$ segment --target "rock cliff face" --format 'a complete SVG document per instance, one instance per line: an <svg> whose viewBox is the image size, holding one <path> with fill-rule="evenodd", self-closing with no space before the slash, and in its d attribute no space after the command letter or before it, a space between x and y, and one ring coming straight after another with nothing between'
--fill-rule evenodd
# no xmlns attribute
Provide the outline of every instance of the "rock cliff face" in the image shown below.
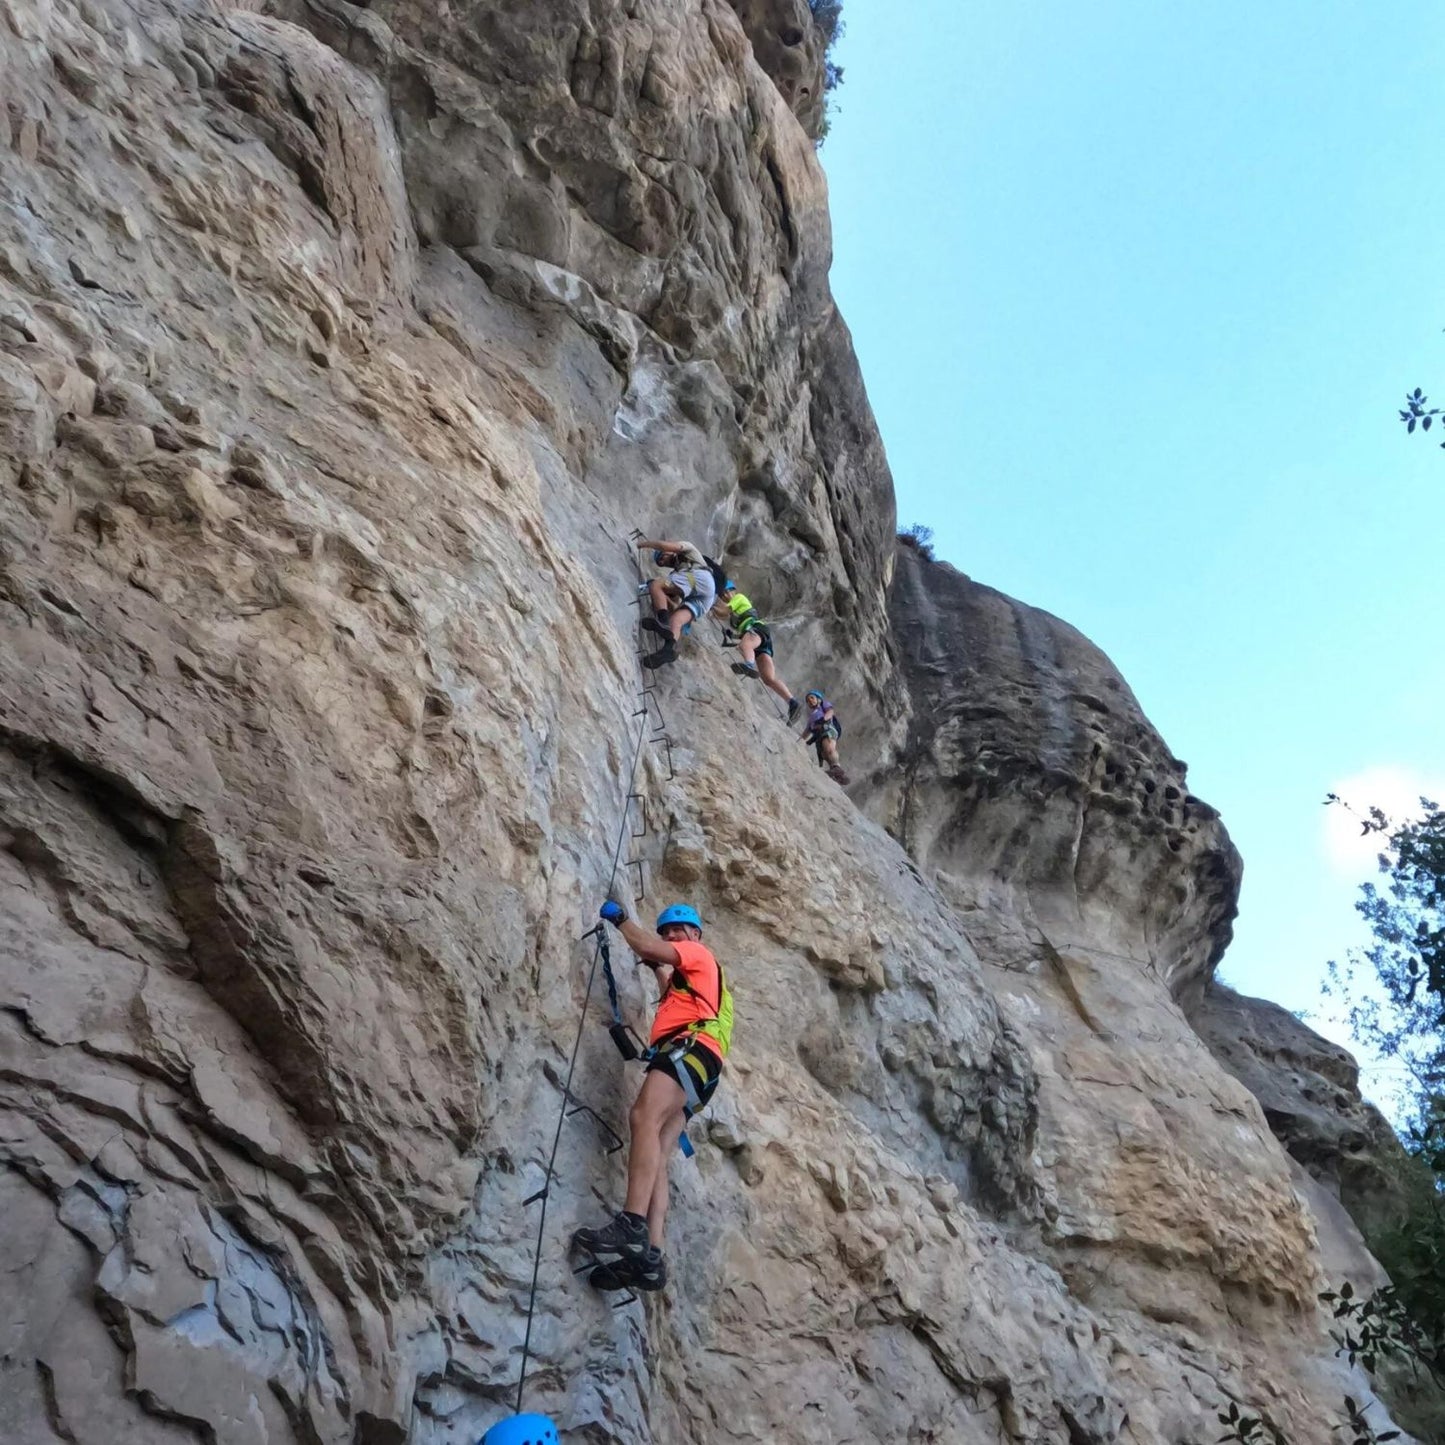
<svg viewBox="0 0 1445 1445"><path fill-rule="evenodd" d="M1327 1441L1344 1377L1313 1303L1321 1272L1314 1217L1252 1096L1214 1063L1184 1018L1226 941L1238 862L1110 665L1069 628L903 551L895 567L892 487L845 328L829 299L826 189L814 152L820 56L802 0L448 0L0 0L0 1176L1 1420L11 1441L468 1443L510 1407L524 1329L535 1213L589 962L578 942L629 838L650 898L691 897L732 974L741 1019L724 1089L675 1179L670 1294L614 1312L569 1275L561 1241L616 1200L622 1165L585 1115L565 1125L541 1266L530 1395L576 1441L1203 1441L1223 1400L1265 1405L1299 1443ZM824 677L848 716L857 798L831 785L706 636L640 702L630 529L683 534L726 554L770 615L795 688ZM578 1092L620 1129L631 1088L594 993L576 1076ZM648 1000L624 972L623 1005L640 1022Z"/></svg>
<svg viewBox="0 0 1445 1445"><path fill-rule="evenodd" d="M1359 1093L1359 1067L1345 1050L1320 1037L1280 1006L1240 995L1216 981L1191 1010L1192 1022L1221 1064L1257 1098L1272 1129L1296 1166L1301 1189L1311 1196L1330 1273L1358 1284L1384 1279L1378 1265L1360 1246L1355 1220L1372 1231L1393 1222L1399 1204L1401 1147L1385 1118Z"/></svg>

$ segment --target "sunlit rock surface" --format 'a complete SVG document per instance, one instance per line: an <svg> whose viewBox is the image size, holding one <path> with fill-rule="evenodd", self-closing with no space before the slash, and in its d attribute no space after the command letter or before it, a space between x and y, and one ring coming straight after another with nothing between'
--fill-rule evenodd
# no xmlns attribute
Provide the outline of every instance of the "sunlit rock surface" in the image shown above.
<svg viewBox="0 0 1445 1445"><path fill-rule="evenodd" d="M1252 1096L1215 1064L1183 1017L1225 944L1239 866L1224 834L1105 660L1071 629L895 547L892 487L845 328L830 301L827 193L811 140L820 53L803 5L665 0L345 4L342 0L0 0L0 1170L3 1436L17 1442L470 1442L510 1407L521 1357L535 1213L590 957L576 942L611 879L619 831L657 898L694 899L738 994L736 1048L692 1163L675 1166L669 1294L615 1311L570 1275L563 1240L617 1201L622 1165L585 1115L565 1125L541 1267L529 1399L576 1441L1200 1442L1227 1399L1268 1407L1296 1442L1326 1442L1345 1387L1319 1312L1316 1220ZM685 535L722 554L776 625L779 667L796 689L825 684L847 717L855 797L836 788L702 626L640 714L631 529ZM618 1129L632 1090L595 993L575 1086ZM623 1004L639 1023L649 1006L636 973L622 970Z"/></svg>
<svg viewBox="0 0 1445 1445"><path fill-rule="evenodd" d="M1359 1066L1346 1050L1320 1037L1281 1006L1241 995L1215 981L1191 1011L1192 1022L1225 1069L1256 1095L1271 1129L1296 1164L1299 1187L1311 1196L1328 1273L1336 1284L1348 1278L1357 1288L1383 1281L1383 1272L1361 1245L1355 1221L1373 1230L1392 1221L1399 1209L1401 1148L1385 1118L1359 1094Z"/></svg>

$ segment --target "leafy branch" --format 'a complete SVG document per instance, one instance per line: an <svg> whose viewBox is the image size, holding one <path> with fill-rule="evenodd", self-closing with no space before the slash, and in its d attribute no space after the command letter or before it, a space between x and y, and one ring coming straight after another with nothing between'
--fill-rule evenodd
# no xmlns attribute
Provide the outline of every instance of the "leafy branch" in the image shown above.
<svg viewBox="0 0 1445 1445"><path fill-rule="evenodd" d="M1218 1421L1227 1427L1227 1433L1219 1437L1218 1445L1289 1445L1287 1438L1265 1411L1255 1415L1242 1413L1237 1403L1230 1402L1228 1410L1218 1414Z"/></svg>
<svg viewBox="0 0 1445 1445"><path fill-rule="evenodd" d="M1428 398L1418 386L1414 391L1406 394L1406 408L1400 411L1399 416L1408 433L1414 433L1418 426L1421 431L1426 432L1430 430L1433 419L1441 414L1441 408L1428 408ZM1445 448L1445 440L1439 444ZM1445 430L1444 422L1441 430Z"/></svg>
<svg viewBox="0 0 1445 1445"><path fill-rule="evenodd" d="M824 72L823 85L825 97L832 99L832 93L842 84L845 70L833 59L834 46L843 35L842 8L843 0L809 0L809 6L814 22L824 41ZM823 120L823 130L819 137L819 143L826 135L831 115L825 113Z"/></svg>
<svg viewBox="0 0 1445 1445"><path fill-rule="evenodd" d="M1338 806L1350 813L1361 823L1361 836L1373 833L1384 833L1390 830L1391 822L1387 815L1377 807L1371 805L1366 814L1362 814L1348 802L1336 793L1330 792L1325 797L1325 804Z"/></svg>
<svg viewBox="0 0 1445 1445"><path fill-rule="evenodd" d="M1330 1332L1338 1347L1335 1354L1345 1354L1351 1366L1359 1362L1371 1375L1375 1374L1382 1359L1406 1358L1417 1368L1421 1362L1432 1370L1437 1366L1439 1347L1412 1317L1393 1286L1383 1286L1367 1297L1357 1296L1350 1282L1345 1280L1338 1291L1324 1291L1318 1298L1332 1309L1333 1319L1342 1322L1342 1329Z"/></svg>
<svg viewBox="0 0 1445 1445"><path fill-rule="evenodd" d="M1226 1433L1218 1438L1217 1445L1289 1445L1288 1438L1264 1411L1254 1414L1242 1412L1237 1403L1231 1402L1227 1411L1218 1412L1218 1421L1227 1427ZM1334 1432L1348 1432L1349 1445L1386 1445L1402 1435L1398 1428L1379 1432L1367 1417L1368 1404L1361 1406L1353 1397L1346 1395L1344 1399L1345 1419L1333 1428Z"/></svg>
<svg viewBox="0 0 1445 1445"><path fill-rule="evenodd" d="M915 524L897 533L897 541L915 549L926 559L934 560L934 553L932 545L933 533L932 529L921 524Z"/></svg>
<svg viewBox="0 0 1445 1445"><path fill-rule="evenodd" d="M1361 1407L1351 1396L1344 1396L1347 1417L1345 1422L1335 1427L1335 1431L1346 1430L1350 1431L1350 1445L1382 1445L1399 1437L1401 1432L1397 1430L1389 1430L1378 1434L1373 1425L1366 1417L1367 1406Z"/></svg>

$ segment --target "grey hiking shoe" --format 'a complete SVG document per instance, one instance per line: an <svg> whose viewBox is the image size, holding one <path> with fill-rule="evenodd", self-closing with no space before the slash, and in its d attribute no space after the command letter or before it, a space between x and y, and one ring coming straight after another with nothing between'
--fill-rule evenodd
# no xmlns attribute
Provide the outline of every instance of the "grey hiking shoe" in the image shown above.
<svg viewBox="0 0 1445 1445"><path fill-rule="evenodd" d="M757 679L760 675L756 667L740 662L731 665L731 669L734 673L746 678Z"/></svg>
<svg viewBox="0 0 1445 1445"><path fill-rule="evenodd" d="M630 1289L642 1292L655 1292L664 1288L667 1280L667 1269L662 1251L654 1246L650 1246L641 1258L627 1256L605 1264L599 1264L588 1276L589 1283L598 1290L608 1292Z"/></svg>
<svg viewBox="0 0 1445 1445"><path fill-rule="evenodd" d="M802 704L800 700L795 697L788 700L787 723L790 728L795 723L796 719L802 708Z"/></svg>
<svg viewBox="0 0 1445 1445"><path fill-rule="evenodd" d="M572 1237L574 1245L594 1255L617 1254L629 1258L641 1259L649 1248L648 1229L644 1218L620 1210L608 1224L599 1228L585 1228L577 1230Z"/></svg>
<svg viewBox="0 0 1445 1445"><path fill-rule="evenodd" d="M650 1245L642 1259L632 1263L633 1285L636 1289L644 1291L659 1291L665 1287L667 1280L667 1269L665 1259L661 1249Z"/></svg>

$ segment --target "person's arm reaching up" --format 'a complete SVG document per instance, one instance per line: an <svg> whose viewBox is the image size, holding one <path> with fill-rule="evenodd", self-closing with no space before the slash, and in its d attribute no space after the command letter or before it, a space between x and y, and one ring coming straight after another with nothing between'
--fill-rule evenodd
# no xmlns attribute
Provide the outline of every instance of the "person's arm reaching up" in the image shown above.
<svg viewBox="0 0 1445 1445"><path fill-rule="evenodd" d="M630 918L626 918L618 926L618 930L633 952L645 963L652 967L665 966L676 968L680 961L675 946Z"/></svg>
<svg viewBox="0 0 1445 1445"><path fill-rule="evenodd" d="M624 940L637 956L641 963L653 969L660 989L665 992L670 981L672 971L679 967L680 957L675 947L655 933L645 928L629 917L621 904L609 898L599 910L600 917L618 929ZM670 972L665 976L658 971L665 968Z"/></svg>

